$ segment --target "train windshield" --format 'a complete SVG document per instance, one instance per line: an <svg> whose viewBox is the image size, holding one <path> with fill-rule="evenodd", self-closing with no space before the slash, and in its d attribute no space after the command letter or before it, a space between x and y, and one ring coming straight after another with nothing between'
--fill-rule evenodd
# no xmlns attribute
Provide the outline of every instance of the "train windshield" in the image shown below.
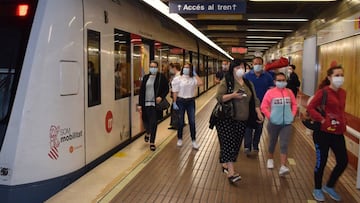
<svg viewBox="0 0 360 203"><path fill-rule="evenodd" d="M1 46L0 53L0 149L1 149L9 120L12 107L23 63L25 53L34 16L37 0L2 0L0 3L0 42Z"/></svg>

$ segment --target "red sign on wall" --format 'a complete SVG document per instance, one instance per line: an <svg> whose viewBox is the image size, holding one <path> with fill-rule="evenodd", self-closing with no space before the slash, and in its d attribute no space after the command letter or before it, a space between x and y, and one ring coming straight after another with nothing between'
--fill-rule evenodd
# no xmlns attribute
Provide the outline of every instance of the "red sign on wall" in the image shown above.
<svg viewBox="0 0 360 203"><path fill-rule="evenodd" d="M107 133L109 133L113 130L112 129L113 116L111 111L108 111L105 118L105 128Z"/></svg>

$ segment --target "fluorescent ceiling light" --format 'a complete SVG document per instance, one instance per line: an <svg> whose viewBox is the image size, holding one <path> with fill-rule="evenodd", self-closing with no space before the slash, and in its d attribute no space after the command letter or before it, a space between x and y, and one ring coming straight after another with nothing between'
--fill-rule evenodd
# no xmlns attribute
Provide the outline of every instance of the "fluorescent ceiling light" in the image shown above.
<svg viewBox="0 0 360 203"><path fill-rule="evenodd" d="M197 16L197 20L243 20L243 15L239 14L235 15L237 14L232 15L230 14L217 14L215 15L211 14L213 15L205 14L198 14Z"/></svg>
<svg viewBox="0 0 360 203"><path fill-rule="evenodd" d="M245 42L250 44L251 43L257 43L255 44L262 43L266 44L279 43L277 41L247 41Z"/></svg>
<svg viewBox="0 0 360 203"><path fill-rule="evenodd" d="M159 0L141 0L146 3L166 16L179 24L199 38L226 56L232 60L233 60L233 57L232 57L225 51L208 38L191 24L179 15L175 13L169 13L169 7L165 4Z"/></svg>
<svg viewBox="0 0 360 203"><path fill-rule="evenodd" d="M248 19L248 21L269 21L284 22L304 22L308 21L308 19L292 18L284 18L286 19L280 18L255 18L251 19Z"/></svg>
<svg viewBox="0 0 360 203"><path fill-rule="evenodd" d="M288 2L322 2L337 1L335 0L251 0L249 1L258 2L277 2L281 1L285 2L283 1Z"/></svg>
<svg viewBox="0 0 360 203"><path fill-rule="evenodd" d="M293 30L287 29L247 29L247 31L252 32L293 32Z"/></svg>
<svg viewBox="0 0 360 203"><path fill-rule="evenodd" d="M269 36L246 36L246 38L251 39L283 39L283 37Z"/></svg>

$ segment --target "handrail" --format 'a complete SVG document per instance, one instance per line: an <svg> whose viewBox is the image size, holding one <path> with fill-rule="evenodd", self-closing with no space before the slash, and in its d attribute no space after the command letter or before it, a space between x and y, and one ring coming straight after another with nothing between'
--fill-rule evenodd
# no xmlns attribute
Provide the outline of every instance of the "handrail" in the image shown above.
<svg viewBox="0 0 360 203"><path fill-rule="evenodd" d="M346 131L356 137L356 138L360 139L360 132L359 132L356 130L348 126L346 126ZM356 188L359 189L360 189L360 160L359 162L358 160L357 174L356 184ZM360 156L360 149L359 147L358 158L359 161Z"/></svg>
<svg viewBox="0 0 360 203"><path fill-rule="evenodd" d="M354 136L359 139L360 139L360 132L348 126L346 126L346 131Z"/></svg>

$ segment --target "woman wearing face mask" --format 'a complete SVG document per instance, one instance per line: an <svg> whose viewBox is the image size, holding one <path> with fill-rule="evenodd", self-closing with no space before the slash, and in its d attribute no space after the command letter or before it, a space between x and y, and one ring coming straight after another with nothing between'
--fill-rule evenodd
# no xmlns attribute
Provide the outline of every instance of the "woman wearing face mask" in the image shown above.
<svg viewBox="0 0 360 203"><path fill-rule="evenodd" d="M165 98L169 91L168 81L164 75L158 71L158 63L155 61L151 61L149 69L150 74L144 75L141 86L140 85L139 100L138 111L142 113L142 119L146 132L144 139L146 143L150 141L150 150L155 151L156 149L155 142L157 127L157 121L161 119L164 112L156 110L155 105L161 102L161 100Z"/></svg>
<svg viewBox="0 0 360 203"><path fill-rule="evenodd" d="M315 188L313 191L314 198L318 201L326 201L323 192L327 193L330 197L336 201L340 201L341 199L340 195L335 192L334 188L337 181L346 168L348 161L347 153L344 136L344 133L346 129L345 110L346 96L346 92L342 87L344 80L344 75L342 67L333 62L331 67L327 71L327 76L321 83L318 90L307 107L307 111L314 120L321 122L321 126L320 131L313 131L313 137L316 153L316 161L314 173ZM329 148L331 149L336 157L336 165L332 171L326 185L322 186L323 173L327 162ZM321 105L321 103L323 92L323 90L327 91L327 98L325 106L325 118L315 108Z"/></svg>
<svg viewBox="0 0 360 203"><path fill-rule="evenodd" d="M173 110L179 110L179 119L177 133L178 140L177 142L177 146L180 147L182 146L183 131L184 123L184 118L185 112L186 110L189 122L191 139L192 141L192 145L193 149L198 150L199 146L196 141L195 115L195 90L197 86L203 85L203 81L196 73L191 63L185 63L179 77L174 78L172 82L173 102Z"/></svg>
<svg viewBox="0 0 360 203"><path fill-rule="evenodd" d="M288 146L291 137L292 131L291 125L293 121L297 111L297 105L295 97L293 93L290 89L286 88L287 83L285 74L281 72L277 72L275 76L275 87L267 91L264 96L263 100L261 104L261 110L265 115L268 120L267 130L269 135L269 143L268 152L267 169L274 169L274 161L273 157L278 138L280 138L280 162L279 175L283 176L291 171L289 169L286 165Z"/></svg>
<svg viewBox="0 0 360 203"><path fill-rule="evenodd" d="M240 180L241 176L234 171L234 163L237 159L241 143L250 114L256 114L253 116L257 117L257 120L263 121L263 116L260 111L259 107L260 103L256 95L255 88L251 82L243 78L245 71L246 62L236 59L230 63L229 71L225 76L225 80L222 80L218 88L216 98L220 102L232 101L234 108L234 114L233 118L229 118L222 120L218 120L215 125L217 130L218 137L220 145L220 162L222 165L222 171L227 174L230 183L234 183ZM228 83L231 89L228 92Z"/></svg>

